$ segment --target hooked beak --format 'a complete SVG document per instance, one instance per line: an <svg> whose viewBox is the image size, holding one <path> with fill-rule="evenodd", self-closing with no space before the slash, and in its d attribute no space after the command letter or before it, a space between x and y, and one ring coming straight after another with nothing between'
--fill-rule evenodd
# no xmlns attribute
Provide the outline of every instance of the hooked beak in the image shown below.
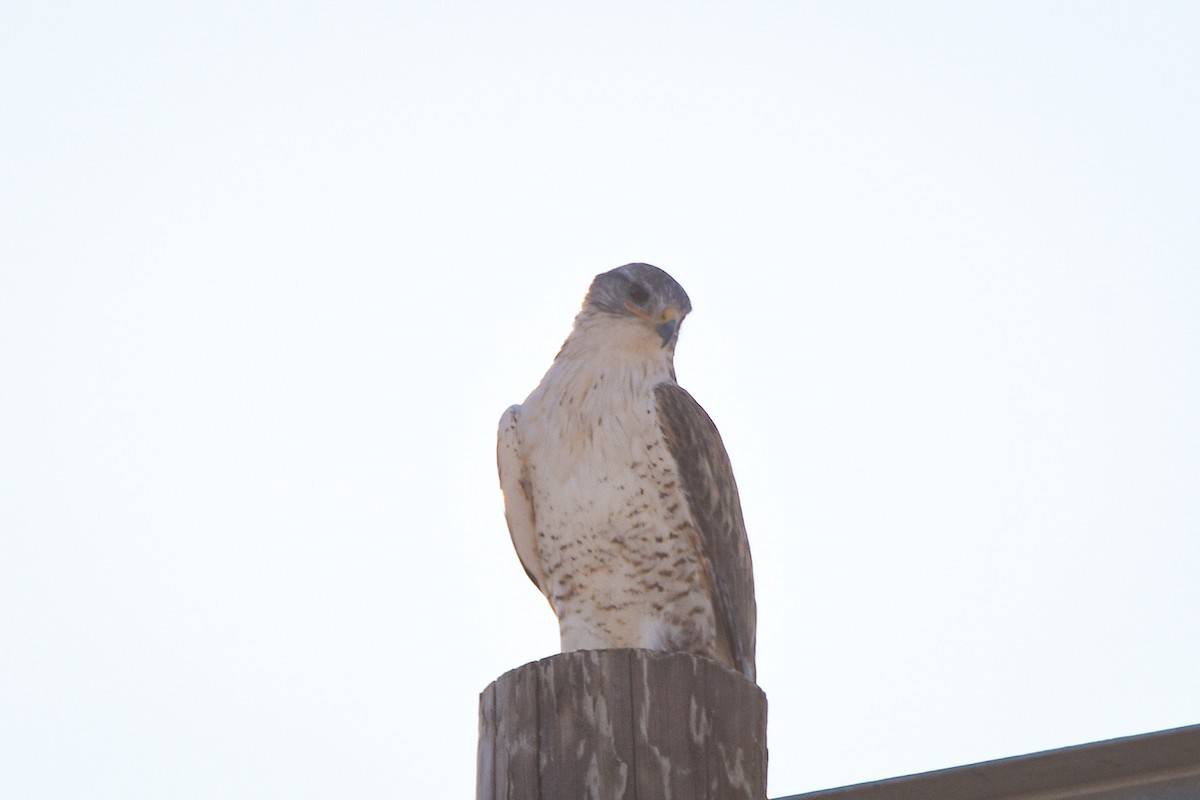
<svg viewBox="0 0 1200 800"><path fill-rule="evenodd" d="M676 333L680 322L677 310L673 307L668 307L663 314L663 320L655 325L655 329L662 339L662 346L666 347Z"/></svg>
<svg viewBox="0 0 1200 800"><path fill-rule="evenodd" d="M670 306L663 309L660 319L655 319L627 301L624 307L635 315L651 323L661 338L663 347L667 346L678 329L680 322L680 316L677 308Z"/></svg>

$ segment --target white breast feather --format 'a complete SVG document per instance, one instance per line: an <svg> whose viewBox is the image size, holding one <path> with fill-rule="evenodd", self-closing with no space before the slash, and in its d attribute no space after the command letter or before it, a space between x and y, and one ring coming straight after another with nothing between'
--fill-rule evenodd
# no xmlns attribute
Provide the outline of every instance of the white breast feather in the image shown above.
<svg viewBox="0 0 1200 800"><path fill-rule="evenodd" d="M714 614L698 539L672 460L658 426L653 387L672 378L669 357L639 328L628 326L629 346L643 348L644 358L630 358L629 349L620 347L622 330L607 329L595 347L587 329L577 330L543 380L519 410L521 448L531 487L542 587L559 617L563 650L621 647L706 650L716 635Z"/></svg>

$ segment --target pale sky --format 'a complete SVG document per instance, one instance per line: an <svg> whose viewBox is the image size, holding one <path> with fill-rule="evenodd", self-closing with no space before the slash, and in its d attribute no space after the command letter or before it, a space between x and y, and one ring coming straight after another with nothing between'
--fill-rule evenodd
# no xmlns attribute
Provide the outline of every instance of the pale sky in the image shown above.
<svg viewBox="0 0 1200 800"><path fill-rule="evenodd" d="M494 467L495 426L505 406L523 400L549 365L594 274L636 260L670 271L694 301L678 347L677 375L720 426L738 477L756 567L760 685L768 693L771 797L1200 722L1200 47L1200 7L1191 2L839 2L639 3L7 3L0 12L0 796L13 799L473 797L478 692L503 672L558 651L556 620L511 551Z"/></svg>

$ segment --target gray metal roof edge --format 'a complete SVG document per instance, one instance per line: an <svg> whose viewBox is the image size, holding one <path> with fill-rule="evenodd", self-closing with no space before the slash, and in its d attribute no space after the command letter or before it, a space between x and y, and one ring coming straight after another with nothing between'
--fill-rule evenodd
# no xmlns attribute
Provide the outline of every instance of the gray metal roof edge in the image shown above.
<svg viewBox="0 0 1200 800"><path fill-rule="evenodd" d="M1007 798L1042 796L1053 797L1075 788L1146 783L1179 775L1200 774L1200 724L1073 746L866 783L782 797L777 800L927 800L932 797L948 800L1000 800Z"/></svg>

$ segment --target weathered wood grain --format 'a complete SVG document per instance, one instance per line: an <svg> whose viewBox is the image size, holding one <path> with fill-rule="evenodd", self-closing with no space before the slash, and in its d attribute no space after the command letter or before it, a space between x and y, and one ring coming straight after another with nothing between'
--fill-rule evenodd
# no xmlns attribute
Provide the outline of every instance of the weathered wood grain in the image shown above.
<svg viewBox="0 0 1200 800"><path fill-rule="evenodd" d="M494 748L496 743L495 694L496 683L492 683L480 696L479 709L479 730L481 734L478 740L477 754L476 797L494 797L495 775L495 767ZM487 736L482 735L485 730L491 734Z"/></svg>
<svg viewBox="0 0 1200 800"><path fill-rule="evenodd" d="M762 691L742 675L702 656L625 649L573 652L553 656L506 673L484 691L480 699L480 728L476 800L764 800L766 788L766 698Z"/></svg>
<svg viewBox="0 0 1200 800"><path fill-rule="evenodd" d="M525 800L530 796L527 787L537 785L539 778L540 738L538 729L540 692L538 675L534 672L517 670L506 674L511 679L498 681L495 685L496 721L496 744L493 749L496 793L495 800Z"/></svg>

